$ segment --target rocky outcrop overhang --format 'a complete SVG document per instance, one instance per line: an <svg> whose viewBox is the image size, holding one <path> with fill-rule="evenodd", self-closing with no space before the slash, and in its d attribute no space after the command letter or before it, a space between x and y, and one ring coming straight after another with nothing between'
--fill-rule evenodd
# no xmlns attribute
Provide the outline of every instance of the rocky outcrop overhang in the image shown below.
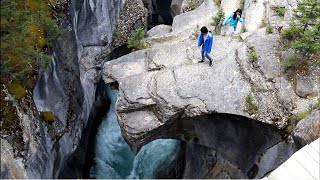
<svg viewBox="0 0 320 180"><path fill-rule="evenodd" d="M300 98L289 80L284 76L280 64L278 39L280 38L278 34L267 34L264 28L251 32L241 34L239 38L228 43L227 38L222 36L215 36L212 53L214 60L213 67L209 67L208 63L197 63L200 58L200 50L197 46L197 40L191 38L194 29L198 26L206 25L211 21L203 17L201 12L209 12L210 8L214 9L211 1L205 1L199 8L193 11L175 17L171 33L147 38L147 42L154 45L151 48L131 53L118 59L104 64L103 77L106 83L117 82L119 85L119 93L117 103L118 120L124 137L135 153L145 144L155 139L164 138L173 138L197 144L214 149L225 158L233 162L247 172L254 171L254 167L270 149L277 149L285 136L286 128L291 122L289 117L293 113L300 112L307 109L308 105L315 102L318 96L307 99ZM257 60L250 60L249 56L254 50L257 55ZM201 21L193 21L197 18Z"/></svg>

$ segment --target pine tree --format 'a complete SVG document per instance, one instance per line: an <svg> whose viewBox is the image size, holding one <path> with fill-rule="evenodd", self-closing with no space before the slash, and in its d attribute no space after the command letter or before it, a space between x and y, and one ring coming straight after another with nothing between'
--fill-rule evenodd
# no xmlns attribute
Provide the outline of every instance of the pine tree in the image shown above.
<svg viewBox="0 0 320 180"><path fill-rule="evenodd" d="M146 48L145 47L144 43L142 41L145 36L145 33L143 29L139 28L136 31L131 34L128 40L128 46L126 47L131 48L134 50L138 50Z"/></svg>
<svg viewBox="0 0 320 180"><path fill-rule="evenodd" d="M40 1L34 0L22 0L18 1L8 0L1 0L1 24L0 34L1 36L1 70L2 74L1 78L1 82L6 84L7 82L18 81L25 84L36 72L39 65L46 65L51 61L51 57L46 48L63 32L58 26L56 21L52 16L52 11L48 5L49 0Z"/></svg>
<svg viewBox="0 0 320 180"><path fill-rule="evenodd" d="M295 15L290 25L290 28L286 29L281 33L283 37L288 40L289 46L296 50L300 53L304 55L309 55L319 53L320 47L320 4L319 0L303 0L298 3L298 7L295 11Z"/></svg>

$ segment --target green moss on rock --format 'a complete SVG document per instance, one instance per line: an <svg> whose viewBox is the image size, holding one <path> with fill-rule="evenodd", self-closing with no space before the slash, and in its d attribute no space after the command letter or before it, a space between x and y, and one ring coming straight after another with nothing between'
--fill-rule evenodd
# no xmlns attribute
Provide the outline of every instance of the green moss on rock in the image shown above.
<svg viewBox="0 0 320 180"><path fill-rule="evenodd" d="M54 113L50 111L45 111L47 112L40 112L41 117L44 122L51 124L55 121Z"/></svg>
<svg viewBox="0 0 320 180"><path fill-rule="evenodd" d="M14 82L10 84L8 84L7 88L8 86L8 89L9 93L13 95L15 98L19 100L20 98L21 100L21 98L26 96L26 90L20 83Z"/></svg>
<svg viewBox="0 0 320 180"><path fill-rule="evenodd" d="M245 111L249 113L250 115L254 114L258 111L258 107L256 103L255 104L255 100L254 96L250 95L249 94L246 98L246 104Z"/></svg>

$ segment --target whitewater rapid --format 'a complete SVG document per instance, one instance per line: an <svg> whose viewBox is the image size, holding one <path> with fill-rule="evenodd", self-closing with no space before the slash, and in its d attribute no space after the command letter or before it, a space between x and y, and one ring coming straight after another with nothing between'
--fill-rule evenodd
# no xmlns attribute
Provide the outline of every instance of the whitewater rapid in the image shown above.
<svg viewBox="0 0 320 180"><path fill-rule="evenodd" d="M93 165L90 171L90 176L94 178L105 179L113 179L117 178L128 179L142 179L146 178L151 179L164 177L168 177L170 170L174 167L177 160L180 149L180 145L179 141L170 139L161 139L151 142L143 147L139 153L135 156L132 152L128 144L126 143L121 135L121 131L117 121L115 106L118 92L117 90L113 89L109 86L106 92L111 101L110 108L99 128L96 138L95 149L95 156Z"/></svg>

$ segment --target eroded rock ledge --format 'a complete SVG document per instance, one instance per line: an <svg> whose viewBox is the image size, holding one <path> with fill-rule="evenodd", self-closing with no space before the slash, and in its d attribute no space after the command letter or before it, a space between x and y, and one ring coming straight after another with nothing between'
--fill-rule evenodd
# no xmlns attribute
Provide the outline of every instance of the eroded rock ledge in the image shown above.
<svg viewBox="0 0 320 180"><path fill-rule="evenodd" d="M210 24L210 19L198 17L204 14L209 17L216 13L209 9L216 9L212 1L206 0L197 10L176 16L173 23L171 32L157 36L148 37L146 41L153 46L148 49L137 51L110 62L104 63L103 76L106 83L119 82L119 94L117 102L117 108L118 120L124 137L135 153L145 144L155 139L162 138L175 138L214 150L226 160L238 167L240 167L234 176L216 176L220 177L247 178L260 178L279 164L279 158L271 158L275 153L285 159L291 155L295 150L292 143L283 142L283 133L291 122L290 115L307 110L310 104L315 104L320 94L308 99L298 97L292 84L283 74L278 53L279 34L267 34L264 28L241 34L239 38L228 43L226 37L220 36L215 36L213 51L214 62L213 67L209 67L208 63L201 64L196 62L200 59L200 49L196 46L197 42L191 38L195 27ZM258 59L251 62L248 57L251 51L256 51ZM202 22L192 21L199 18Z"/></svg>

